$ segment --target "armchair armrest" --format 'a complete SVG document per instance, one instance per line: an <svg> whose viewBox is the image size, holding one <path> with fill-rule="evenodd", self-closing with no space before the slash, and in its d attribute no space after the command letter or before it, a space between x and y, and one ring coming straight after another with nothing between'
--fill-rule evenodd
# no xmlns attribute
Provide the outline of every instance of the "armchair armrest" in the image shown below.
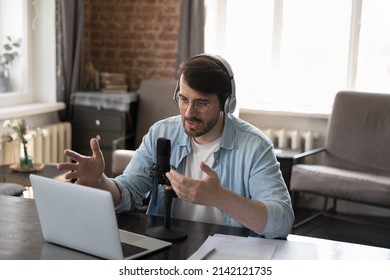
<svg viewBox="0 0 390 280"><path fill-rule="evenodd" d="M325 147L322 147L318 148L304 152L297 154L293 156L293 164L300 162L303 159L307 157L315 155L322 152L326 151L326 149Z"/></svg>
<svg viewBox="0 0 390 280"><path fill-rule="evenodd" d="M111 170L113 175L116 176L122 173L131 160L135 153L135 152L136 151L132 150L117 149L113 151L112 156L112 163Z"/></svg>
<svg viewBox="0 0 390 280"><path fill-rule="evenodd" d="M133 134L135 133L131 133L121 137L117 138L112 141L112 150L114 151L118 149L123 149L125 146L125 142L130 139L133 139L135 135Z"/></svg>
<svg viewBox="0 0 390 280"><path fill-rule="evenodd" d="M322 148L319 148L300 153L293 155L289 155L285 157L282 157L277 155L277 160L279 161L280 165L280 169L281 169L284 180L288 188L290 187L290 182L292 171L292 167L303 159L310 156L317 154L326 150L325 147L320 147Z"/></svg>

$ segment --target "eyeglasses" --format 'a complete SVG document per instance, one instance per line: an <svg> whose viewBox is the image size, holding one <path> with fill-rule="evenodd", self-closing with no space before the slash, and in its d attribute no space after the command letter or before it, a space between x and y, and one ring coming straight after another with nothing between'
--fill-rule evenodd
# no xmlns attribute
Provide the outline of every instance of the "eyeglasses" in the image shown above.
<svg viewBox="0 0 390 280"><path fill-rule="evenodd" d="M210 105L218 100L219 99L216 99L213 101L204 100L200 99L196 99L190 102L187 98L179 94L176 94L174 97L174 101L177 107L182 110L187 110L190 104L191 103L193 105L197 112L201 113L205 113L207 112Z"/></svg>

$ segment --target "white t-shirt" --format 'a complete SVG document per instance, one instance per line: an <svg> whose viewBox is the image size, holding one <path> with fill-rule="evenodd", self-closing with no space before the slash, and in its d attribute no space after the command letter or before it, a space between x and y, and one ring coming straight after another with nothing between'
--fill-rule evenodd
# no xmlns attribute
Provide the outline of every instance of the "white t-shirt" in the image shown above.
<svg viewBox="0 0 390 280"><path fill-rule="evenodd" d="M207 165L212 166L214 162L214 152L218 150L220 146L221 137L213 142L201 145L197 143L192 138L191 143L192 153L186 157L186 166L185 175L194 179L203 179L206 175L200 168L200 162L204 161ZM175 207L175 218L203 222L218 224L224 224L223 218L220 210L214 207L189 203L181 199L177 199Z"/></svg>

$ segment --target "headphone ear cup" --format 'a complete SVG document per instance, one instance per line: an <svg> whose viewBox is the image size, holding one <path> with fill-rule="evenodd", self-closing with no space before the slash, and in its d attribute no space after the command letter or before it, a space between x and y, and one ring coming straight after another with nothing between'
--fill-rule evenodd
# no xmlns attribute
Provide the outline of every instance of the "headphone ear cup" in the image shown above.
<svg viewBox="0 0 390 280"><path fill-rule="evenodd" d="M231 96L233 97L229 97L229 111L227 112L232 113L235 111L236 107L236 100L235 96Z"/></svg>
<svg viewBox="0 0 390 280"><path fill-rule="evenodd" d="M232 75L231 69L229 68L230 70L231 76L231 91L225 102L224 112L227 113L232 113L235 111L236 107L237 99L236 101L235 86L235 81Z"/></svg>
<svg viewBox="0 0 390 280"><path fill-rule="evenodd" d="M236 107L236 100L232 94L231 94L226 98L224 106L224 112L227 113L233 113Z"/></svg>
<svg viewBox="0 0 390 280"><path fill-rule="evenodd" d="M230 111L230 105L231 99L231 95L230 95L226 98L224 106L224 111L225 113L229 113Z"/></svg>
<svg viewBox="0 0 390 280"><path fill-rule="evenodd" d="M173 94L173 99L176 103L177 97L177 96L179 89L179 78L176 83L176 87Z"/></svg>

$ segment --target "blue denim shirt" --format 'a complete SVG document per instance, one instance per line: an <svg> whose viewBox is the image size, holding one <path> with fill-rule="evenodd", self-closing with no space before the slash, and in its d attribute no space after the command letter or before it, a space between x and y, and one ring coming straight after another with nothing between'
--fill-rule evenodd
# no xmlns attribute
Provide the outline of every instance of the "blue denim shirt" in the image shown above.
<svg viewBox="0 0 390 280"><path fill-rule="evenodd" d="M266 206L268 218L265 228L260 234L268 238L285 238L291 230L294 219L290 196L282 176L273 148L272 142L257 128L231 114L225 114L225 124L220 149L214 153L214 163L212 167L218 174L221 184L226 188L242 196L263 202ZM190 139L184 131L180 116L174 116L158 122L151 127L148 134L144 136L142 143L122 175L117 176L114 180L121 191L122 198L120 203L116 208L117 212L128 211L141 204L146 195L150 192L151 196L150 202L147 210L147 214L163 216L164 210L164 188L153 183L153 179L148 175L147 170L155 161L156 142L158 138L163 137L171 140L171 165L175 167L178 172L184 174L186 156L191 153ZM222 213L225 225L242 227L243 226L225 214ZM172 205L173 211L175 206L174 201Z"/></svg>

